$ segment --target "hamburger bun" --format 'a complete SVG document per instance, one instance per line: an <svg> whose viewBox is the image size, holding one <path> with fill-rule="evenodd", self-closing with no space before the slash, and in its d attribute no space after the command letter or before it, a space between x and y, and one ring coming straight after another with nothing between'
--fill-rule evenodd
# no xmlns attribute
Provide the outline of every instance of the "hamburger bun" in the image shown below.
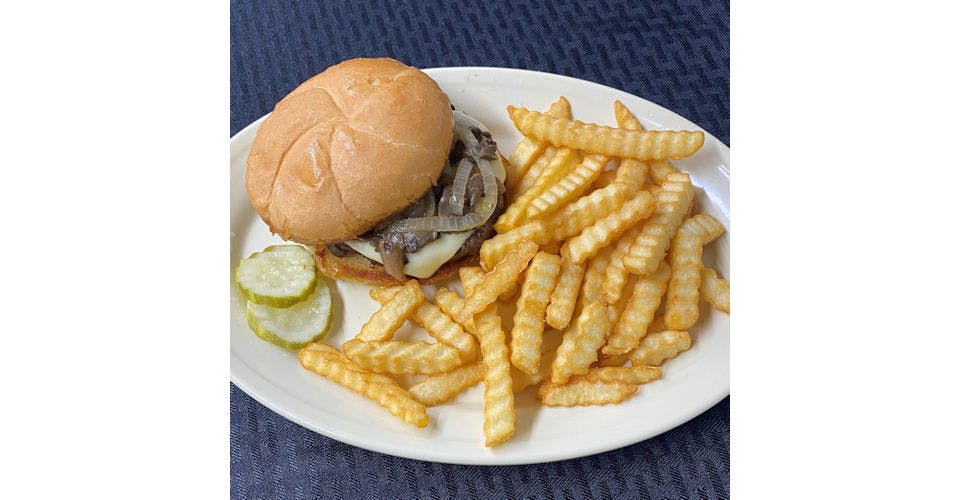
<svg viewBox="0 0 960 500"><path fill-rule="evenodd" d="M419 70L392 59L351 59L331 67L303 83L277 104L273 112L262 124L252 144L246 171L246 189L253 206L272 231L284 239L312 246L353 239L370 229L377 223L414 203L437 181L454 141L454 120L449 100L434 80Z"/></svg>

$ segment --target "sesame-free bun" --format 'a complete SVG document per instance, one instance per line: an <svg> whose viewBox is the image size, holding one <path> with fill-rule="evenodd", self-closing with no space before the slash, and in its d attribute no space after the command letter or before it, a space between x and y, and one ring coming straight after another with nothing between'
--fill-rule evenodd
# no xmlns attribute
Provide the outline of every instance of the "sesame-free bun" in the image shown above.
<svg viewBox="0 0 960 500"><path fill-rule="evenodd" d="M453 142L454 121L449 100L433 79L417 69L388 58L349 60L331 67L304 82L278 103L270 116L263 122L252 144L246 171L246 190L254 207L273 232L287 240L309 245L319 245L353 239L370 229L378 222L414 203L438 179Z"/></svg>

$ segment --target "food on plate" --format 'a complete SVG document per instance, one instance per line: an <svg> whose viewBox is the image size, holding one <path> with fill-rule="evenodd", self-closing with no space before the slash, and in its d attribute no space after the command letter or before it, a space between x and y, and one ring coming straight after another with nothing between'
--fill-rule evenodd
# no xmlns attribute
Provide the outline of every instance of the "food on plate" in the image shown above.
<svg viewBox="0 0 960 500"><path fill-rule="evenodd" d="M246 315L247 324L258 337L288 350L296 350L312 342L317 342L325 336L330 325L332 313L332 302L330 290L323 281L317 281L311 294L305 300L286 308L279 308L247 302Z"/></svg>
<svg viewBox="0 0 960 500"><path fill-rule="evenodd" d="M693 202L694 190L688 174L678 173L668 175L667 180L662 185L656 196L656 207L653 215L642 225L628 253L622 260L625 268L635 274L648 274L654 272L662 260L676 231Z"/></svg>
<svg viewBox="0 0 960 500"><path fill-rule="evenodd" d="M668 281L671 277L671 267L663 261L657 271L651 274L638 279L627 302L627 306L602 350L607 354L624 354L633 350L641 339L647 334L647 327L651 323L665 293Z"/></svg>
<svg viewBox="0 0 960 500"><path fill-rule="evenodd" d="M366 341L355 339L344 342L342 347L344 355L360 367L377 373L404 374L430 374L443 373L463 363L459 351L442 343L410 342L392 340L388 341Z"/></svg>
<svg viewBox="0 0 960 500"><path fill-rule="evenodd" d="M444 312L438 305L425 301L413 312L412 319L426 331L433 338L459 350L462 362L470 362L475 360L477 355L477 347L473 336L464 331L463 327ZM370 290L371 297L383 305L401 291L401 286L374 288Z"/></svg>
<svg viewBox="0 0 960 500"><path fill-rule="evenodd" d="M538 397L541 403L546 406L564 406L562 407L612 404L622 402L637 392L638 385L619 382L598 382L579 377L569 383L561 385L550 382L544 383L538 391Z"/></svg>
<svg viewBox="0 0 960 500"><path fill-rule="evenodd" d="M330 346L315 343L305 346L299 353L299 359L302 366L351 390L377 403L406 422L422 428L428 424L429 420L423 404L414 399L412 395L387 377L378 376L355 365Z"/></svg>
<svg viewBox="0 0 960 500"><path fill-rule="evenodd" d="M631 355L631 361L632 365L653 366L660 366L666 360L674 358L682 352L691 348L692 341L688 331L676 331L666 330L650 333L645 336Z"/></svg>
<svg viewBox="0 0 960 500"><path fill-rule="evenodd" d="M564 384L571 376L586 373L592 363L597 360L597 353L604 340L609 327L605 306L599 303L591 303L583 309L572 328L564 334L563 341L557 349L557 354L551 368L550 381L556 384Z"/></svg>
<svg viewBox="0 0 960 500"><path fill-rule="evenodd" d="M510 347L511 362L516 368L530 375L538 374L544 327L545 311L560 271L560 257L539 251L528 266L517 304L517 310L514 316Z"/></svg>
<svg viewBox="0 0 960 500"><path fill-rule="evenodd" d="M379 341L389 339L417 309L426 299L418 283L414 280L410 280L395 295L385 302L381 306L362 327L355 339L364 341Z"/></svg>
<svg viewBox="0 0 960 500"><path fill-rule="evenodd" d="M621 129L573 120L549 116L538 112L512 106L508 106L508 112L513 123L523 134L558 145L608 156L641 160L679 159L687 157L697 152L704 144L704 133L699 131L642 131Z"/></svg>
<svg viewBox="0 0 960 500"><path fill-rule="evenodd" d="M261 252L257 252L242 260L236 270L236 281L242 293L250 302L279 308L288 307L303 301L313 292L317 279L317 273L313 258L309 251L299 245L279 245L269 247Z"/></svg>
<svg viewBox="0 0 960 500"><path fill-rule="evenodd" d="M447 372L428 376L409 387L409 391L417 400L427 406L439 405L483 380L484 371L482 363L476 362L459 366Z"/></svg>
<svg viewBox="0 0 960 500"><path fill-rule="evenodd" d="M704 267L701 271L701 296L716 309L729 314L730 306L730 292L729 283L725 280L719 277L716 271L712 268Z"/></svg>
<svg viewBox="0 0 960 500"><path fill-rule="evenodd" d="M506 254L503 260L482 277L465 297L464 304L459 313L457 319L463 321L475 315L497 300L498 296L502 294L527 266L538 250L538 246L534 243L527 241L523 241L515 248Z"/></svg>
<svg viewBox="0 0 960 500"><path fill-rule="evenodd" d="M449 109L446 97L416 70L388 60L365 60L329 70L302 85L276 107L279 119L260 144L263 166L275 162L279 200L250 197L265 202L261 215L281 236L317 246L317 263L324 273L383 285L368 292L380 306L341 350L317 342L299 326L285 336L301 344L300 364L375 401L408 422L423 427L428 422L424 407L440 405L483 380L483 437L488 448L505 442L517 433L515 394L534 386L541 405L557 407L614 404L636 395L639 386L663 378L662 363L690 349L701 296L718 310L729 312L729 284L701 262L702 247L724 234L724 225L708 214L691 214L694 194L690 175L677 171L666 159L692 155L704 141L702 132L647 131L619 100L613 106L619 129L573 121L569 102L561 96L544 114L510 107L510 116L523 135L505 172L495 144L485 128L462 117ZM250 266L245 275L246 282L267 282L248 294L298 301L285 310L250 304L282 313L303 307L308 276L284 271L298 280L295 284L270 283L265 270ZM340 140L354 140L366 133L389 143L374 152L396 187L372 175L379 170L359 164L374 156L344 154ZM453 235L466 238L444 246L443 261L420 270L417 254ZM325 121L290 107L313 91L321 109L340 118ZM408 318L424 329L431 341L396 340L393 336ZM429 300L420 284L458 275L463 296L454 284L440 285ZM290 195L291 174L318 190L315 196ZM329 188L344 194L330 210L316 208ZM269 157L278 143L294 154L288 159ZM479 255L480 267L472 265L460 245ZM426 375L413 383L397 383L399 375ZM505 332L501 312L513 315L511 332ZM308 160L302 155L311 148L325 158ZM289 140L286 135L307 130L306 139ZM406 157L396 152L404 147L414 152ZM349 204L364 199L372 206Z"/></svg>
<svg viewBox="0 0 960 500"><path fill-rule="evenodd" d="M462 111L454 110L448 97L431 78L419 70L391 59L348 59L305 81L279 102L257 132L247 162L246 189L253 206L272 231L284 239L314 247L319 270L328 276L376 284L399 284L412 277L430 283L447 278L475 257L481 243L493 233L492 225L503 208L505 167L487 127Z"/></svg>

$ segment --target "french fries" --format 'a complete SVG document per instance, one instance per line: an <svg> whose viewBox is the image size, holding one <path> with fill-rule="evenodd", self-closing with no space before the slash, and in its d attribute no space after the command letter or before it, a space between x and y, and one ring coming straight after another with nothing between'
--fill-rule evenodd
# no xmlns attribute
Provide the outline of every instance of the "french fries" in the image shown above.
<svg viewBox="0 0 960 500"><path fill-rule="evenodd" d="M622 402L637 392L638 385L619 382L601 382L593 381L582 378L578 378L568 383L562 385L549 382L545 383L538 391L538 398L544 406L561 406L566 407L575 406L602 405Z"/></svg>
<svg viewBox="0 0 960 500"><path fill-rule="evenodd" d="M551 368L550 380L555 384L565 384L571 376L586 373L592 363L597 360L597 352L604 339L609 325L605 307L598 303L591 303L582 311L573 328L566 332Z"/></svg>
<svg viewBox="0 0 960 500"><path fill-rule="evenodd" d="M422 428L430 423L424 405L416 400L405 390L393 382L389 383L385 382L386 377L369 377L366 371L355 366L331 347L324 344L312 343L300 350L299 359L302 366L375 402L406 422ZM326 352L327 356L319 355Z"/></svg>
<svg viewBox="0 0 960 500"><path fill-rule="evenodd" d="M672 330L684 330L692 326L697 320L699 316L699 295L702 248L701 237L697 224L684 222L674 238L668 255L668 259L672 272L666 291L664 318L665 324Z"/></svg>
<svg viewBox="0 0 960 500"><path fill-rule="evenodd" d="M601 155L587 155L576 167L573 171L555 183L550 185L531 200L526 211L526 216L528 220L537 218L555 211L564 204L584 193L599 175L610 159Z"/></svg>
<svg viewBox="0 0 960 500"><path fill-rule="evenodd" d="M429 301L425 301L413 312L412 319L426 331L431 337L460 351L462 362L468 362L475 361L477 354L477 348L474 337L464 331L464 327L457 323L440 308ZM371 289L370 294L373 299L383 304L400 291L400 287L383 287Z"/></svg>
<svg viewBox="0 0 960 500"><path fill-rule="evenodd" d="M526 277L523 283L511 333L510 355L512 364L518 369L530 375L538 374L546 308L560 271L560 257L542 252L535 255L526 271Z"/></svg>
<svg viewBox="0 0 960 500"><path fill-rule="evenodd" d="M447 372L429 376L411 386L408 391L414 398L426 406L435 406L447 401L468 388L473 386L482 380L484 371L482 363L477 362L462 365Z"/></svg>
<svg viewBox="0 0 960 500"><path fill-rule="evenodd" d="M581 263L597 254L601 248L605 247L618 236L641 220L649 216L655 208L655 204L650 194L645 191L639 191L635 197L625 202L621 207L598 220L592 225L587 227L578 235L570 239L566 244L569 248L569 254L574 262Z"/></svg>
<svg viewBox="0 0 960 500"><path fill-rule="evenodd" d="M667 161L665 160L656 160L647 163L649 176L657 185L662 185L669 180L669 175L674 174L679 172Z"/></svg>
<svg viewBox="0 0 960 500"><path fill-rule="evenodd" d="M598 355L598 359L593 366L598 367L623 367L630 359L630 353L626 354L622 354L610 355L601 353Z"/></svg>
<svg viewBox="0 0 960 500"><path fill-rule="evenodd" d="M551 295L546 311L546 322L552 327L558 329L565 329L569 323L575 308L577 298L586 269L586 265L573 262L561 248L561 266L556 286Z"/></svg>
<svg viewBox="0 0 960 500"><path fill-rule="evenodd" d="M595 382L621 382L631 384L644 384L659 379L662 375L661 367L636 365L627 367L626 366L590 368L581 378Z"/></svg>
<svg viewBox="0 0 960 500"><path fill-rule="evenodd" d="M628 253L640 229L635 226L622 234L611 244L613 248L611 254L610 261L605 271L602 283L602 293L605 300L608 304L614 304L620 299L629 274L623 263L623 259Z"/></svg>
<svg viewBox="0 0 960 500"><path fill-rule="evenodd" d="M462 363L460 352L452 347L439 343L391 341L364 341L355 339L343 343L343 352L346 357L362 368L378 373L403 374L433 374L445 372L457 366Z"/></svg>
<svg viewBox="0 0 960 500"><path fill-rule="evenodd" d="M390 338L426 299L417 281L409 280L390 300L384 303L381 307L362 327L355 339L363 341L382 341Z"/></svg>
<svg viewBox="0 0 960 500"><path fill-rule="evenodd" d="M623 354L632 351L647 332L647 327L651 323L667 287L667 283L671 276L671 267L666 263L662 263L657 271L650 275L639 279L634 287L626 307L606 345L601 349L604 354Z"/></svg>
<svg viewBox="0 0 960 500"><path fill-rule="evenodd" d="M694 191L688 174L679 173L670 175L657 194L654 214L642 224L641 228L628 253L622 259L624 267L632 273L642 275L654 272L663 259L672 239L683 220L684 215L692 204Z"/></svg>
<svg viewBox="0 0 960 500"><path fill-rule="evenodd" d="M577 166L579 159L573 150L566 148L559 148L530 187L521 186L517 189L526 189L519 193L515 200L498 219L494 226L495 230L501 233L517 227L523 220L528 207L532 201L550 186L555 184L573 170Z"/></svg>
<svg viewBox="0 0 960 500"><path fill-rule="evenodd" d="M637 348L631 355L631 363L635 366L661 366L664 361L676 357L680 353L689 349L692 345L691 338L688 332L667 330L648 334L640 342Z"/></svg>
<svg viewBox="0 0 960 500"><path fill-rule="evenodd" d="M683 224L686 228L686 230L694 233L699 237L702 247L714 241L724 233L725 229L722 224L713 217L705 213L701 213L693 216L684 221Z"/></svg>
<svg viewBox="0 0 960 500"><path fill-rule="evenodd" d="M713 308L726 313L730 312L730 290L729 283L725 280L719 277L714 269L705 267L701 271L701 295Z"/></svg>
<svg viewBox="0 0 960 500"><path fill-rule="evenodd" d="M510 188L514 187L540 156L549 143L528 137L524 137L509 157L506 166L506 176L504 184ZM558 100L551 104L546 113L548 115L566 118L571 116L570 104L565 97L561 96Z"/></svg>
<svg viewBox="0 0 960 500"><path fill-rule="evenodd" d="M514 404L513 380L511 376L511 367L505 341L505 334L501 327L501 320L497 313L496 305L492 304L483 311L475 316L482 355L482 362L484 369L484 409L483 432L486 439L484 444L488 447L494 446L508 440L515 432L515 424L516 418ZM479 283L472 288L479 288Z"/></svg>
<svg viewBox="0 0 960 500"><path fill-rule="evenodd" d="M643 185L647 176L648 168L647 163L629 158L624 158L621 162L616 172L616 181L639 187ZM644 130L641 124L625 106L617 99L614 103L614 108L616 120L619 127L626 130Z"/></svg>
<svg viewBox="0 0 960 500"><path fill-rule="evenodd" d="M444 287L439 287L435 293L434 299L437 304L443 311L446 314L455 320L463 304L463 300L458 293L447 289ZM460 323L464 330L476 338L476 331L474 322L471 318Z"/></svg>
<svg viewBox="0 0 960 500"><path fill-rule="evenodd" d="M515 126L525 135L557 145L613 157L632 158L639 160L678 159L688 157L701 148L704 142L704 134L700 131L645 131L625 130L572 120L553 117L538 112L512 106L508 106L508 113Z"/></svg>
<svg viewBox="0 0 960 500"><path fill-rule="evenodd" d="M581 313L587 305L594 303L606 305L602 295L602 282L605 274L605 270L609 263L612 252L612 248L608 247L603 249L600 253L588 262L577 302L576 312Z"/></svg>
<svg viewBox="0 0 960 500"><path fill-rule="evenodd" d="M458 314L457 320L462 322L473 316L484 309L490 304L496 301L497 297L507 290L512 282L517 278L537 252L538 248L537 244L529 241L523 241L517 247L506 254L503 261L499 263L478 282L465 298L463 307Z"/></svg>

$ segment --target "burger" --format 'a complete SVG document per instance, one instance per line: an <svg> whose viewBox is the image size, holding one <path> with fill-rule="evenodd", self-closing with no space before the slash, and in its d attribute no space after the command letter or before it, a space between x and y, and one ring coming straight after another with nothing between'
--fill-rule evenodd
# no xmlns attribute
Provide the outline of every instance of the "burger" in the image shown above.
<svg viewBox="0 0 960 500"><path fill-rule="evenodd" d="M480 245L495 233L492 226L504 207L504 161L487 127L454 107L435 81L418 69L389 58L366 58L344 61L305 81L280 101L260 127L249 153L245 179L247 193L260 218L281 238L312 247L320 270L326 275L376 285L396 283L413 278L425 284L443 280L476 261Z"/></svg>

